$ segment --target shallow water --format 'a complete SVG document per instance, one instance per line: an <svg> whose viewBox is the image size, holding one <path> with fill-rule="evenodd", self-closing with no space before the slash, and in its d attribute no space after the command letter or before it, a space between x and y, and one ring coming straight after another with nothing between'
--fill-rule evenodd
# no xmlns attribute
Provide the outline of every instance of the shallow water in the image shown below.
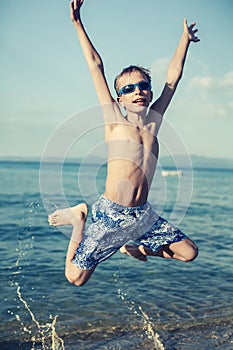
<svg viewBox="0 0 233 350"><path fill-rule="evenodd" d="M66 250L70 231L62 232L47 225L47 213L65 201L62 194L50 187L50 193L46 198L47 202L42 202L39 184L39 163L1 162L1 206L0 219L2 264L1 265L1 290L0 349L84 349L143 349L190 350L233 349L233 305L232 284L233 280L232 231L233 187L232 178L233 172L225 170L195 170L192 197L189 207L185 209L182 200L176 207L177 215L187 209L186 215L179 225L182 230L195 240L201 250L198 259L189 264L156 258L151 258L148 262L143 263L117 253L98 267L89 282L79 289L66 282L63 272ZM174 200L179 180L175 178L161 178L158 173L157 182L152 187L150 201L164 217L169 218L174 207ZM63 191L67 202L72 205L82 200L77 181L78 165L66 164L63 170ZM88 188L93 173L97 173L96 188L92 187L87 195L89 201L103 191L105 167L97 170L93 164L83 169L82 190ZM49 171L51 181L56 172L52 166Z"/></svg>

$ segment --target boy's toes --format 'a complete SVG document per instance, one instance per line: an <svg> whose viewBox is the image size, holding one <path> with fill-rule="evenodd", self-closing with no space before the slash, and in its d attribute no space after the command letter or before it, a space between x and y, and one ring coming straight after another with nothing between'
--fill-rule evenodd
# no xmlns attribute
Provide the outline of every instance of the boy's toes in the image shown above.
<svg viewBox="0 0 233 350"><path fill-rule="evenodd" d="M55 226L56 222L54 217L50 215L48 218L49 225L54 226Z"/></svg>

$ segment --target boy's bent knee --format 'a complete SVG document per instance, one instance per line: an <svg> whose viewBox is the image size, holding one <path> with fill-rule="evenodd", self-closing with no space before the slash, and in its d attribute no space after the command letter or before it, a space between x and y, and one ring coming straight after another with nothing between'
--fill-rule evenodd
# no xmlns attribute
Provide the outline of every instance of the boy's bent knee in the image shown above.
<svg viewBox="0 0 233 350"><path fill-rule="evenodd" d="M65 274L66 279L72 284L76 286L83 286L89 279L91 275L94 270L83 270L79 269L74 265L73 265L76 270L75 273L74 273L73 269L66 269Z"/></svg>
<svg viewBox="0 0 233 350"><path fill-rule="evenodd" d="M81 276L73 276L73 275L68 273L67 271L65 274L65 276L68 282L76 286L80 286L84 285L87 280L82 278Z"/></svg>
<svg viewBox="0 0 233 350"><path fill-rule="evenodd" d="M66 275L66 278L68 282L76 286L83 286L87 281L88 280L83 280L80 278L73 278Z"/></svg>
<svg viewBox="0 0 233 350"><path fill-rule="evenodd" d="M196 259L198 255L198 248L193 242L192 246L192 250L191 248L188 253L186 255L184 261L186 262L190 262Z"/></svg>

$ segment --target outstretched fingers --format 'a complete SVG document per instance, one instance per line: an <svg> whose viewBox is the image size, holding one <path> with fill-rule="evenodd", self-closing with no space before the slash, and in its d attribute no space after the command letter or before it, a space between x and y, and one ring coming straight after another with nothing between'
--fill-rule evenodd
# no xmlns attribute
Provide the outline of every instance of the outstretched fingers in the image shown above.
<svg viewBox="0 0 233 350"><path fill-rule="evenodd" d="M78 20L80 16L80 9L84 2L84 0L74 0L70 2L70 17L73 22Z"/></svg>
<svg viewBox="0 0 233 350"><path fill-rule="evenodd" d="M196 26L196 22L194 22L190 25L188 26L187 20L188 19L184 18L184 32L188 34L189 36L189 40L194 42L198 42L201 40L195 35L198 31L197 27L195 30L194 27Z"/></svg>
<svg viewBox="0 0 233 350"><path fill-rule="evenodd" d="M74 10L80 9L80 8L82 5L84 1L85 0L75 0L71 2L75 3L74 4Z"/></svg>

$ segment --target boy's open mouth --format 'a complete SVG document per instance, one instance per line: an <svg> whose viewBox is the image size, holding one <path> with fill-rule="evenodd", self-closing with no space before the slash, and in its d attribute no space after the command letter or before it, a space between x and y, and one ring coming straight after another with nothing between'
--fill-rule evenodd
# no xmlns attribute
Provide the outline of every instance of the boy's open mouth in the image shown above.
<svg viewBox="0 0 233 350"><path fill-rule="evenodd" d="M139 98L135 100L134 99L133 103L141 105L144 105L146 101L146 99L144 98Z"/></svg>

